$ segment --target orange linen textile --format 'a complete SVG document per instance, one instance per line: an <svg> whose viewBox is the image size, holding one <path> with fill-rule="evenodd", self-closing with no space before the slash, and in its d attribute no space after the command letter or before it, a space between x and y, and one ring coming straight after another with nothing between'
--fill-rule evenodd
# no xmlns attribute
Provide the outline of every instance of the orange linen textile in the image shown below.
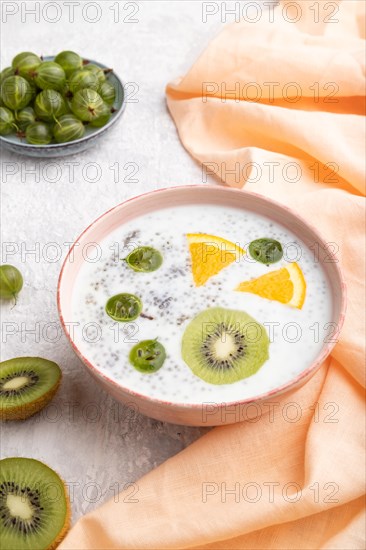
<svg viewBox="0 0 366 550"><path fill-rule="evenodd" d="M362 196L364 179L364 86L362 62L364 55L362 2L331 2L337 22L323 22L330 14L329 2L297 2L303 12L299 21L293 24L295 3L283 3L275 9L272 23L264 16L255 24L245 21L227 26L211 43L186 76L167 87L168 105L184 147L204 166L203 177L207 171L216 172L226 184L258 192L291 206L317 227L336 252L347 281L349 302L345 325L333 354L305 386L249 413L245 421L213 430L182 452L138 481L137 502L131 503L122 492L117 502L111 501L79 521L59 548L63 550L94 549L294 549L363 549L365 545L364 493L365 489L363 358L364 354L364 200ZM237 82L242 91L247 83L259 84L245 88L249 95L262 91L256 102L247 97L224 96L228 90L236 90ZM315 23L314 4L320 9L319 23ZM275 83L272 96L268 83Z"/></svg>

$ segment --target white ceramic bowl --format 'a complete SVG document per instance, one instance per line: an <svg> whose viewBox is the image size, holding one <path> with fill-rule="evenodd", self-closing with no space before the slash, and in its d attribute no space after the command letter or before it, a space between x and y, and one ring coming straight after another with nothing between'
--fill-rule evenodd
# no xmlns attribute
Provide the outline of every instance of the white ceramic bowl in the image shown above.
<svg viewBox="0 0 366 550"><path fill-rule="evenodd" d="M200 404L176 403L154 399L137 393L108 377L84 357L73 340L68 328L68 322L72 319L71 300L76 278L84 260L82 254L83 246L90 242L99 243L116 229L134 218L159 209L181 205L211 204L230 207L242 208L264 216L282 225L296 235L310 248L316 243L320 252L319 261L327 276L330 287L333 313L331 321L338 327L337 335L343 324L346 305L346 294L344 281L336 258L331 258L325 242L315 229L293 212L273 201L256 194L234 189L216 186L185 186L164 189L144 194L120 204L97 219L83 232L69 252L61 271L58 287L58 305L60 317L63 327L74 349L94 378L118 401L132 405L145 415L164 421L188 425L216 425L229 424L243 419L249 403L271 399L304 383L314 374L334 347L334 342L325 342L315 361L309 363L303 371L289 382L266 393L260 393L244 400L221 403L204 403Z"/></svg>

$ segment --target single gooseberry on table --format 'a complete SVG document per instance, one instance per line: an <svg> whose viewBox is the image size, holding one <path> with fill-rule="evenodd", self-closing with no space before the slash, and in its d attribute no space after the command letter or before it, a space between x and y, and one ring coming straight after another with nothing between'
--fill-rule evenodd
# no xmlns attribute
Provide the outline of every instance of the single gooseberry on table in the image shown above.
<svg viewBox="0 0 366 550"><path fill-rule="evenodd" d="M16 300L19 293L22 289L23 285L23 278L21 272L14 266L5 264L0 266L0 299L8 300L12 299Z"/></svg>

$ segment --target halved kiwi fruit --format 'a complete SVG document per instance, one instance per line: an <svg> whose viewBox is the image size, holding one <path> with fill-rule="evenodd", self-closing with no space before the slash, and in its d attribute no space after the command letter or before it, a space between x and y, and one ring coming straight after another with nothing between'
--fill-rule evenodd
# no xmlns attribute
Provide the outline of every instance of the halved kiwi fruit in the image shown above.
<svg viewBox="0 0 366 550"><path fill-rule="evenodd" d="M0 461L0 548L7 550L50 550L56 548L64 537L69 528L70 520L70 510L69 501L64 484L56 472L37 460L26 458L8 458Z"/></svg>
<svg viewBox="0 0 366 550"><path fill-rule="evenodd" d="M219 308L210 308L197 315L189 324L184 333L182 343L182 357L194 374L211 384L230 384L250 376L257 372L269 357L269 341L267 333L264 327L244 311L232 310Z"/></svg>
<svg viewBox="0 0 366 550"><path fill-rule="evenodd" d="M0 363L0 420L18 420L25 419L41 410L54 396L59 386L62 374L60 368L56 363L42 358L34 357L18 357Z"/></svg>

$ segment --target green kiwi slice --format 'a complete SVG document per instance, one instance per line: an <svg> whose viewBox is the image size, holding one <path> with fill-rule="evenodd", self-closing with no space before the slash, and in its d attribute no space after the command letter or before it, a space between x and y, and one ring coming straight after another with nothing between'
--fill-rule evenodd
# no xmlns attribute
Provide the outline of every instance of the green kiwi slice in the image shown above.
<svg viewBox="0 0 366 550"><path fill-rule="evenodd" d="M59 386L62 374L60 368L56 363L42 358L34 357L20 357L0 362L0 420L18 420L25 419L41 410L54 396Z"/></svg>
<svg viewBox="0 0 366 550"><path fill-rule="evenodd" d="M0 461L0 547L7 550L50 550L56 548L63 538L68 530L70 521L70 510L69 501L64 484L56 472L37 460L26 458L7 458Z"/></svg>
<svg viewBox="0 0 366 550"><path fill-rule="evenodd" d="M232 310L218 307L208 309L198 314L188 325L184 333L182 341L182 356L184 360L196 376L211 384L230 384L250 376L257 372L269 357L269 339L265 328L253 318L244 311Z"/></svg>

